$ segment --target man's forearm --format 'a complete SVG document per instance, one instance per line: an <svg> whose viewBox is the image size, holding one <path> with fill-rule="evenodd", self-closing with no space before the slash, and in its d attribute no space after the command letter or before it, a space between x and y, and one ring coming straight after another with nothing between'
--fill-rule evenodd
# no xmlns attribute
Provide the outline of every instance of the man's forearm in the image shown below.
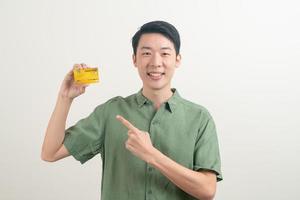
<svg viewBox="0 0 300 200"><path fill-rule="evenodd" d="M153 166L168 178L172 182L184 191L197 198L203 200L209 200L213 199L215 193L216 187L216 176L210 172L197 172L187 168L177 163L154 148L153 155L149 161L149 164Z"/></svg>
<svg viewBox="0 0 300 200"><path fill-rule="evenodd" d="M48 159L52 157L58 150L61 146L65 136L65 129L66 121L72 101L72 99L59 95L56 104L55 108L53 112L49 121L45 136L44 142L42 148L42 158L47 160Z"/></svg>

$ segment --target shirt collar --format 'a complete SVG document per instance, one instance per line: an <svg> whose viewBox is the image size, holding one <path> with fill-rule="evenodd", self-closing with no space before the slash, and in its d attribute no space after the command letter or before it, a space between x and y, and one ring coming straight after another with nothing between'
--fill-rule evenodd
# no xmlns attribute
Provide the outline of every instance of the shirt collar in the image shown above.
<svg viewBox="0 0 300 200"><path fill-rule="evenodd" d="M136 95L136 99L139 107L142 107L145 103L149 101L142 93L142 89L140 89L138 93Z"/></svg>
<svg viewBox="0 0 300 200"><path fill-rule="evenodd" d="M174 112L175 109L179 102L181 98L181 97L178 92L175 88L172 88L173 95L169 98L165 105L166 105L166 107L170 112ZM136 95L136 99L139 107L141 107L148 102L152 102L150 100L145 97L142 93L142 89L140 89L138 93Z"/></svg>

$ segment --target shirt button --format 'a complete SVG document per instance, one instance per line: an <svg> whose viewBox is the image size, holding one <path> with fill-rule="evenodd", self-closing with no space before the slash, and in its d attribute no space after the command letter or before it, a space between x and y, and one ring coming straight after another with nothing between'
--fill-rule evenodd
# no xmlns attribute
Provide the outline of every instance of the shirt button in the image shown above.
<svg viewBox="0 0 300 200"><path fill-rule="evenodd" d="M150 173L152 171L152 167L149 167L148 170Z"/></svg>
<svg viewBox="0 0 300 200"><path fill-rule="evenodd" d="M154 121L152 124L152 125L156 125L160 123L158 121Z"/></svg>

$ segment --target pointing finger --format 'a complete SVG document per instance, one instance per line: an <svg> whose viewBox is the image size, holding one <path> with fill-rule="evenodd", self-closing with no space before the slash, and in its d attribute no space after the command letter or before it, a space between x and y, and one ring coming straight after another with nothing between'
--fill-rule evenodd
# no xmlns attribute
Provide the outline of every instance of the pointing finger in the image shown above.
<svg viewBox="0 0 300 200"><path fill-rule="evenodd" d="M134 126L127 120L121 116L119 115L117 115L116 118L125 126L130 130L134 132L138 131L140 129L138 129Z"/></svg>

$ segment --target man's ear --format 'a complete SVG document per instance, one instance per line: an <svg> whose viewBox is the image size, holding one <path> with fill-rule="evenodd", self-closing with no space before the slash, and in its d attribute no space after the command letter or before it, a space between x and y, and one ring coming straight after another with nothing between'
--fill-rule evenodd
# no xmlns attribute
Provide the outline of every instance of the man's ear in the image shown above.
<svg viewBox="0 0 300 200"><path fill-rule="evenodd" d="M132 60L135 67L137 67L136 62L136 55L134 53L132 56Z"/></svg>
<svg viewBox="0 0 300 200"><path fill-rule="evenodd" d="M178 68L180 66L181 62L181 54L178 54L176 57L176 63L175 67Z"/></svg>

